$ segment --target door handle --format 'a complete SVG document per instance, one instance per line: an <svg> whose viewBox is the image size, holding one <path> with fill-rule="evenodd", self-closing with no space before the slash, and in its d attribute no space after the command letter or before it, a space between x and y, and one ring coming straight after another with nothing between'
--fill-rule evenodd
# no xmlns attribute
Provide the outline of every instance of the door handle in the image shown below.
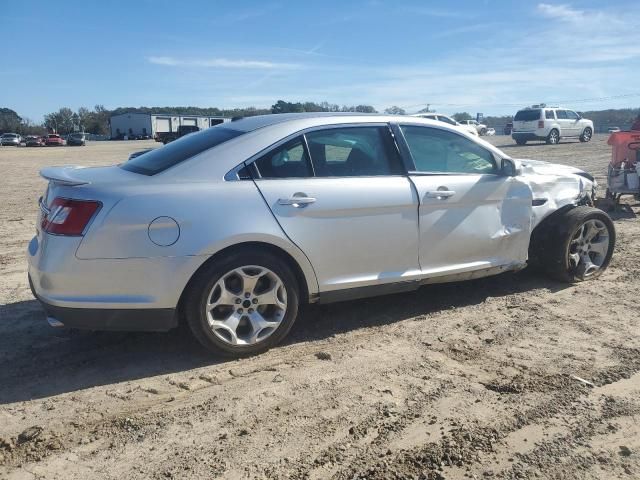
<svg viewBox="0 0 640 480"><path fill-rule="evenodd" d="M446 199L453 196L457 192L450 190L437 190L435 191L427 191L425 195L425 198L429 198Z"/></svg>
<svg viewBox="0 0 640 480"><path fill-rule="evenodd" d="M295 196L295 195L289 198L282 198L278 199L278 205L288 205L292 206L296 208L301 208L307 206L307 205L315 202L317 198L305 196Z"/></svg>

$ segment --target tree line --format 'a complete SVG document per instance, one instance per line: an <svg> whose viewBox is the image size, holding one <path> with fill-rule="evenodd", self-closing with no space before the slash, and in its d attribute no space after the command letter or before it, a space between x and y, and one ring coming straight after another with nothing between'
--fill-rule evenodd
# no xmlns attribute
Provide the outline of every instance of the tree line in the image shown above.
<svg viewBox="0 0 640 480"><path fill-rule="evenodd" d="M57 111L46 114L42 123L38 124L8 108L0 108L0 133L13 132L23 135L39 135L49 132L65 134L75 131L82 131L99 135L109 134L109 120L111 116L126 113L162 113L176 115L222 116L232 118L275 113L328 112L344 112L377 113L376 109L369 105L359 105L351 106L334 104L327 102L293 102L278 100L269 108L259 108L253 107L228 109L213 107L206 108L189 106L165 107L120 107L110 110L99 104L92 109L81 107L76 111L64 106ZM638 114L638 109L627 108L579 112L585 117L593 120L596 125L616 125L622 127L631 124ZM490 127L502 126L511 121L513 116L485 116L483 121ZM407 112L399 106L391 106L383 111L388 114L403 115ZM467 112L458 112L451 116L458 121L475 118ZM428 107L419 112L429 112Z"/></svg>

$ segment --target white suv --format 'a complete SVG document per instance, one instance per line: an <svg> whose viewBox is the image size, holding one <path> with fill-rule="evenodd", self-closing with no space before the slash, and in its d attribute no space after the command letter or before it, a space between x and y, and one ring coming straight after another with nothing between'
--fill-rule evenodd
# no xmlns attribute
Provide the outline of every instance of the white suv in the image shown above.
<svg viewBox="0 0 640 480"><path fill-rule="evenodd" d="M487 125L477 122L479 121L473 120L464 120L459 123L464 126L469 126L475 129L478 134L482 136L482 135L486 135L488 130Z"/></svg>
<svg viewBox="0 0 640 480"><path fill-rule="evenodd" d="M565 108L551 107L542 104L528 107L517 112L513 121L512 137L518 145L524 145L530 140L545 140L547 144L558 144L561 138L578 138L582 142L587 142L591 140L594 129L592 121L584 118L574 111Z"/></svg>
<svg viewBox="0 0 640 480"><path fill-rule="evenodd" d="M445 115L433 112L429 112L427 113L418 113L411 116L422 118L438 121L445 123L449 125L458 127L462 130L476 136L480 135L475 127L471 125L462 124L451 118Z"/></svg>

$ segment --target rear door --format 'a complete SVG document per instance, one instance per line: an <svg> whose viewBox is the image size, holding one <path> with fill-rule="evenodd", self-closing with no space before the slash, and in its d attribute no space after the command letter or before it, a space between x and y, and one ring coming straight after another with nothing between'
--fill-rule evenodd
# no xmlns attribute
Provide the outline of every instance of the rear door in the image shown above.
<svg viewBox="0 0 640 480"><path fill-rule="evenodd" d="M567 111L559 108L556 112L557 122L561 130L560 135L564 137L572 136L572 123L568 116Z"/></svg>
<svg viewBox="0 0 640 480"><path fill-rule="evenodd" d="M307 256L314 267L321 291L360 287L415 279L419 277L418 252L418 200L402 166L387 125L373 124L365 126L348 126L326 127L307 132L283 143L255 161L258 178L255 182L285 233Z"/></svg>
<svg viewBox="0 0 640 480"><path fill-rule="evenodd" d="M422 273L430 277L475 271L495 267L524 264L527 258L531 226L532 193L529 187L516 177L504 176L494 154L477 143L461 135L444 129L412 125L401 125L400 132L410 151L416 169L409 175L418 192L420 237L419 256Z"/></svg>

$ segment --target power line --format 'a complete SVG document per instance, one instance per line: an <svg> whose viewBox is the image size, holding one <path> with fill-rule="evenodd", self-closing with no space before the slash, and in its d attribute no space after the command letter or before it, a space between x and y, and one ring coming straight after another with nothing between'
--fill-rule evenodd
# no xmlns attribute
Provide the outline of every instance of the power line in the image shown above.
<svg viewBox="0 0 640 480"><path fill-rule="evenodd" d="M454 107L494 106L495 107L520 107L524 105L530 105L536 103L535 101L512 103L484 103L480 102L476 103L461 104L451 103L442 103L431 101L430 102L401 107L399 108L407 109L411 109L425 106ZM547 101L546 104L566 104L587 103L601 101L605 101L617 99L640 97L640 93L628 93L630 94L625 94L602 97L587 98L579 99L559 100Z"/></svg>

